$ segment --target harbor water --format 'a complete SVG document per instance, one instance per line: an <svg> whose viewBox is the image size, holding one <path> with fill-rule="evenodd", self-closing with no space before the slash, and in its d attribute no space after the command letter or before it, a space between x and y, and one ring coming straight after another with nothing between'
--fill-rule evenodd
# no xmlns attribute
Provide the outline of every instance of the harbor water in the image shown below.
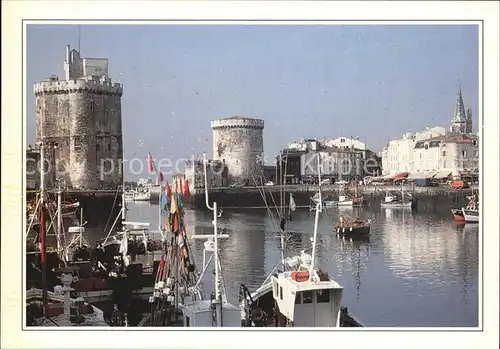
<svg viewBox="0 0 500 349"><path fill-rule="evenodd" d="M317 265L344 287L343 305L366 326L373 327L478 327L478 290L479 228L477 224L456 225L448 208L437 209L431 212L413 212L409 209L353 208L334 208L326 210L321 216L318 232ZM237 303L239 285L243 283L251 290L258 288L281 259L280 240L277 232L280 227L269 218L266 209L226 209L218 220L218 226L231 236L219 243L226 292L230 301ZM292 219L287 225L288 230L295 231L287 242L287 255L299 254L302 249L310 249L314 223L314 213L307 210L298 210L292 213ZM369 241L352 241L340 239L332 232L332 224L338 220L340 214L373 220ZM158 226L158 206L145 202L128 204L127 221L151 222L151 229L156 230ZM187 210L185 218L188 235L213 233L212 212ZM192 241L191 248L196 251L197 265L201 265L203 241ZM90 241L101 239L104 226L86 230ZM210 292L213 286L208 277L205 284L206 291Z"/></svg>

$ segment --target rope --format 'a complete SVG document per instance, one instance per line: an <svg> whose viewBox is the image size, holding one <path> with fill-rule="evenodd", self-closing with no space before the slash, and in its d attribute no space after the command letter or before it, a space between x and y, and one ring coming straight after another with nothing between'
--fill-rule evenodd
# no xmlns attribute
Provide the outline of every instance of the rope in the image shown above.
<svg viewBox="0 0 500 349"><path fill-rule="evenodd" d="M105 232L108 226L114 209L116 202L116 200L118 195L118 191L119 187L118 187L115 193L115 197L114 199L113 206L112 206L110 214L109 214L107 222L103 231Z"/></svg>

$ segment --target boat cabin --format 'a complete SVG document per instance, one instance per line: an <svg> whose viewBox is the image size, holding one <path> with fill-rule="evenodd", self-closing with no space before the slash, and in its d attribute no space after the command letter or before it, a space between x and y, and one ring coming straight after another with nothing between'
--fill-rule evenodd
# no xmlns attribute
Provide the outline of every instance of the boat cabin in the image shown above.
<svg viewBox="0 0 500 349"><path fill-rule="evenodd" d="M214 306L210 300L196 301L191 301L189 297L185 297L184 304L180 304L179 306L182 310L183 316L183 327L217 327L217 325ZM241 315L240 308L229 303L222 302L222 321L223 327L241 327Z"/></svg>
<svg viewBox="0 0 500 349"><path fill-rule="evenodd" d="M340 327L340 311L343 288L337 282L330 280L326 274L318 275L316 271L313 277L309 279L309 272L285 272L272 277L273 293L273 297L276 302L279 313L286 318L289 322L293 323L292 327ZM285 326L285 324L281 324L278 320L278 326Z"/></svg>

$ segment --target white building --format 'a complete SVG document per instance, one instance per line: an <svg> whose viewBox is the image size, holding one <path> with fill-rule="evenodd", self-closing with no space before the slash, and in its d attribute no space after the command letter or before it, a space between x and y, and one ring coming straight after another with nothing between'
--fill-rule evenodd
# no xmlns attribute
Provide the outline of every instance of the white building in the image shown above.
<svg viewBox="0 0 500 349"><path fill-rule="evenodd" d="M339 137L339 138L321 141L323 142L321 143L328 147L337 147L343 149L354 149L364 151L368 150L367 149L367 147L365 143L359 140L357 136L354 140L351 136L350 138L346 137Z"/></svg>
<svg viewBox="0 0 500 349"><path fill-rule="evenodd" d="M194 194L196 190L203 190L205 181L203 165L203 160L187 160L185 164L184 178L188 180L190 192ZM216 160L207 160L206 166L207 180L207 188L216 187L227 185L227 167L225 167L223 162Z"/></svg>
<svg viewBox="0 0 500 349"><path fill-rule="evenodd" d="M414 148L413 155L413 166L411 172L413 176L418 177L418 174L433 174L438 177L443 178L450 176L459 176L464 172L475 172L479 167L479 152L478 137L474 135L461 135L447 134L449 135L431 138L417 142Z"/></svg>
<svg viewBox="0 0 500 349"><path fill-rule="evenodd" d="M439 136L445 135L446 131L444 127L434 127L418 132L410 132L403 134L402 138L390 141L388 145L382 151L382 170L384 175L405 172L413 172L413 150L417 142L423 140Z"/></svg>

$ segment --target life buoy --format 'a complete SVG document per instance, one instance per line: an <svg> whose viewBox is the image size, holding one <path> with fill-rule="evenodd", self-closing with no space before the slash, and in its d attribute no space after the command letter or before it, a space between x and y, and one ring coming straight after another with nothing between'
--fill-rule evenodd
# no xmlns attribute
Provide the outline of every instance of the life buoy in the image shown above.
<svg viewBox="0 0 500 349"><path fill-rule="evenodd" d="M299 282L303 282L308 280L309 278L309 272L292 272L291 275L291 277L294 281Z"/></svg>

